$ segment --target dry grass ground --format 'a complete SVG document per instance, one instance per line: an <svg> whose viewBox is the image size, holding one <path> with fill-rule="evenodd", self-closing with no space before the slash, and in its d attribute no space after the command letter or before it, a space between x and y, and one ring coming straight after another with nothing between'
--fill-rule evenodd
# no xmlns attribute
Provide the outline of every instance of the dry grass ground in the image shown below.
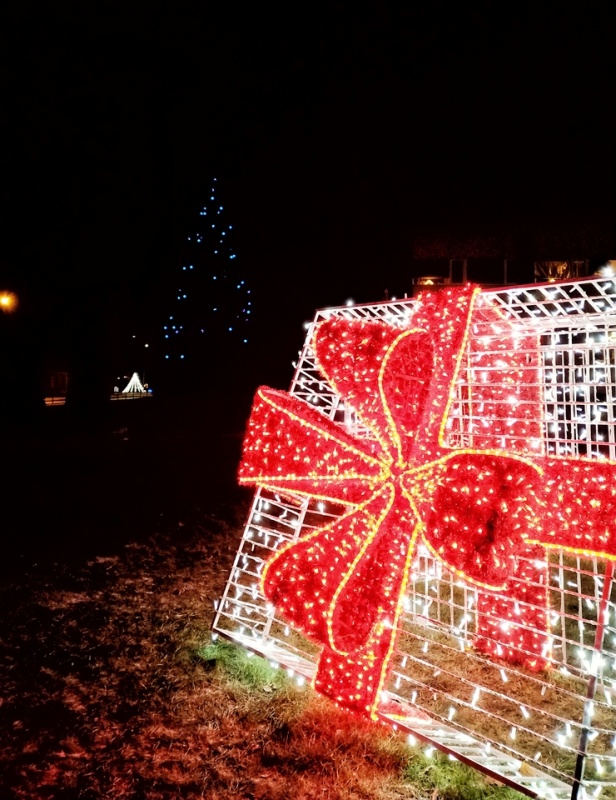
<svg viewBox="0 0 616 800"><path fill-rule="evenodd" d="M0 590L0 792L1 800L100 800L161 800L187 798L271 800L321 798L329 800L514 797L514 793L487 784L460 764L427 758L407 748L402 738L387 729L358 721L306 689L301 690L258 658L251 658L229 645L209 643L214 599L220 595L237 545L242 520L204 519L123 548L120 554L96 558L73 567L56 565L31 573Z"/></svg>

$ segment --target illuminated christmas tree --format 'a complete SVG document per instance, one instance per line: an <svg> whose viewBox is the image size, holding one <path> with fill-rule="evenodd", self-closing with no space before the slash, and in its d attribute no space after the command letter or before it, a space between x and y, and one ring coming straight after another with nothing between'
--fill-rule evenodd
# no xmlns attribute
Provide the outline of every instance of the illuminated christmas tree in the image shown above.
<svg viewBox="0 0 616 800"><path fill-rule="evenodd" d="M225 207L218 197L217 179L213 178L208 202L200 208L198 223L183 244L180 263L173 277L173 300L168 304L163 324L163 359L172 364L207 366L222 351L232 354L235 349L244 350L248 343L252 307L250 287L238 268L238 259L234 244L234 227L228 221Z"/></svg>

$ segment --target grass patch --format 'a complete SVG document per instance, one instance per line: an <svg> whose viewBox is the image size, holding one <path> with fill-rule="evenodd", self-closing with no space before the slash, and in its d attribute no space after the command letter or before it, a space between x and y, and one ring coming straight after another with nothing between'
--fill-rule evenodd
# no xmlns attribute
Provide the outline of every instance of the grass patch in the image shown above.
<svg viewBox="0 0 616 800"><path fill-rule="evenodd" d="M409 759L403 772L405 779L413 784L426 797L438 798L442 800L498 800L520 800L524 796L509 788L493 782L475 770L458 761L453 761L443 754L436 752L430 758L421 753Z"/></svg>
<svg viewBox="0 0 616 800"><path fill-rule="evenodd" d="M316 798L331 800L435 800L439 798L510 798L515 794L485 782L479 775L446 759L428 759L407 747L405 739L388 728L356 719L264 662L223 641L210 642L213 601L221 595L239 538L239 526L211 518L124 548L122 555L98 558L77 568L55 567L32 574L0 591L0 796L9 800L144 800L192 799L225 800L305 800Z"/></svg>

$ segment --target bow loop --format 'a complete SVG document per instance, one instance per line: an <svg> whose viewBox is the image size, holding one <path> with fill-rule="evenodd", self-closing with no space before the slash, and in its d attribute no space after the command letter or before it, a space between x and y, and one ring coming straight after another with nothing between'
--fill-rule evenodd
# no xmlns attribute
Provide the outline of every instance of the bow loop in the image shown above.
<svg viewBox="0 0 616 800"><path fill-rule="evenodd" d="M484 451L467 451L462 453L453 452L433 464L407 471L402 479L403 489L417 509L422 522L424 542L438 559L468 582L494 590L502 589L515 569L517 555L524 540L538 529L540 518L540 504L534 487L543 471L527 459Z"/></svg>
<svg viewBox="0 0 616 800"><path fill-rule="evenodd" d="M387 484L358 509L280 550L267 564L262 577L262 589L287 621L304 631L312 640L327 646L338 652L347 652L361 648L367 641L381 609L388 609L392 614L397 600L396 585L400 579L388 569L385 551L393 521L399 522L400 513L392 484ZM369 596L368 612L365 601Z"/></svg>

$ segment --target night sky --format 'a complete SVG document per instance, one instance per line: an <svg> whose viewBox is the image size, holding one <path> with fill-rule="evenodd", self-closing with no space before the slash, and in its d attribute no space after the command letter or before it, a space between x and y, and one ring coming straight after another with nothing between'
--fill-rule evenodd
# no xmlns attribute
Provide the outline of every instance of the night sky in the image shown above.
<svg viewBox="0 0 616 800"><path fill-rule="evenodd" d="M561 3L518 4L470 3L276 4L194 4L163 14L150 6L111 8L64 2L37 9L35 14L4 10L0 26L2 203L4 210L0 235L0 282L21 294L23 319L38 320L38 332L29 340L33 352L43 337L48 348L84 353L111 343L104 367L112 371L135 331L140 338L162 337L163 316L187 235L191 234L216 176L235 230L239 272L254 288L252 351L263 360L263 381L290 379L290 362L303 340L302 324L318 307L375 300L412 291L414 237L425 232L489 228L495 224L517 230L545 224L567 227L572 220L614 217L614 17L607 2L571 8Z"/></svg>

